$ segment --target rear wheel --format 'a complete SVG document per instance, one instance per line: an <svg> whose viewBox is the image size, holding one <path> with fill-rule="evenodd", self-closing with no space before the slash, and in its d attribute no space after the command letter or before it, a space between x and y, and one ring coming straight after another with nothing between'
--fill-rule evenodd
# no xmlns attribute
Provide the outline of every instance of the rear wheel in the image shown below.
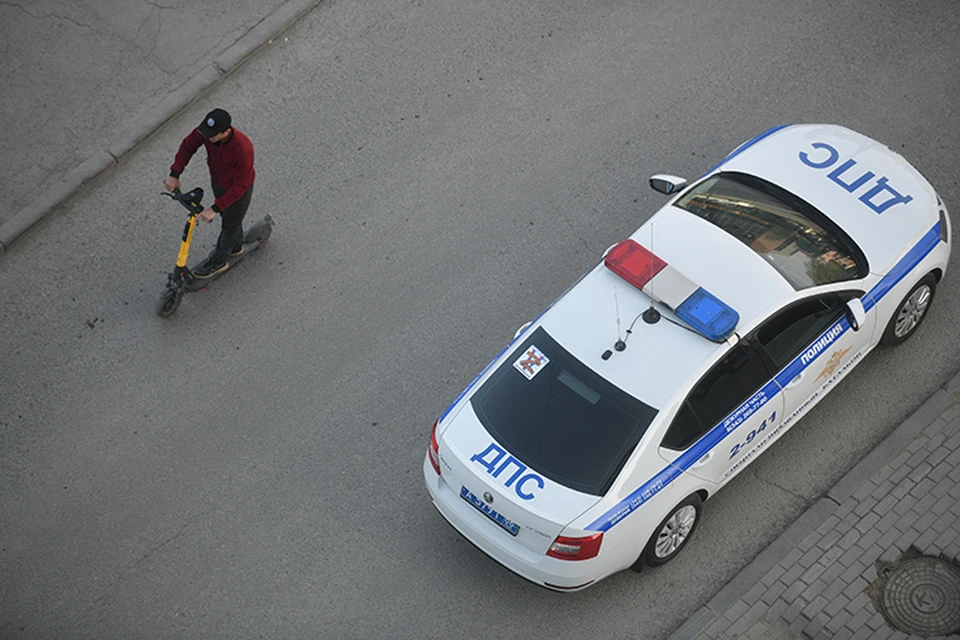
<svg viewBox="0 0 960 640"><path fill-rule="evenodd" d="M183 294L182 290L167 288L161 293L156 306L156 313L161 317L168 317L174 313L182 300Z"/></svg>
<svg viewBox="0 0 960 640"><path fill-rule="evenodd" d="M255 225L246 232L244 239L245 244L261 244L269 238L272 232L272 225L268 219L265 220Z"/></svg>
<svg viewBox="0 0 960 640"><path fill-rule="evenodd" d="M676 507L660 524L649 541L637 564L643 563L649 566L660 566L672 560L684 547L688 542L699 522L702 509L702 500L699 495L694 494L690 496Z"/></svg>
<svg viewBox="0 0 960 640"><path fill-rule="evenodd" d="M882 338L882 344L890 346L894 346L906 341L919 328L926 316L935 295L936 283L936 278L932 273L926 275L904 298L891 318Z"/></svg>

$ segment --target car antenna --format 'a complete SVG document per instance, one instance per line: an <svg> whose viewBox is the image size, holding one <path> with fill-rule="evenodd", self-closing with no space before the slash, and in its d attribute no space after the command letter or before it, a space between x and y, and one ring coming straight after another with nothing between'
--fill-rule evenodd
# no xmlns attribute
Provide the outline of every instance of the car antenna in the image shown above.
<svg viewBox="0 0 960 640"><path fill-rule="evenodd" d="M617 340L615 343L614 347L618 352L626 349L626 342L621 337L621 321L617 289L616 285L614 285L614 296L616 313L617 333ZM608 360L611 356L613 352L608 349L601 356L603 360Z"/></svg>
<svg viewBox="0 0 960 640"><path fill-rule="evenodd" d="M661 315L655 307L655 298L653 294L653 279L650 280L650 307L642 313L642 319L648 324L655 324L660 320ZM654 246L655 226L652 220L650 224L651 230L651 253L656 255Z"/></svg>

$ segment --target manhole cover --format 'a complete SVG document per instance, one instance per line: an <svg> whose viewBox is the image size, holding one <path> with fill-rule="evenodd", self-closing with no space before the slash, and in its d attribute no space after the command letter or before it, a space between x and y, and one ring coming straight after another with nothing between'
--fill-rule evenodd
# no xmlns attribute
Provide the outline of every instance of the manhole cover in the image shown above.
<svg viewBox="0 0 960 640"><path fill-rule="evenodd" d="M960 568L945 560L921 556L905 559L895 565L884 567L880 577L879 604L884 617L891 626L906 633L923 636L946 635L960 631Z"/></svg>

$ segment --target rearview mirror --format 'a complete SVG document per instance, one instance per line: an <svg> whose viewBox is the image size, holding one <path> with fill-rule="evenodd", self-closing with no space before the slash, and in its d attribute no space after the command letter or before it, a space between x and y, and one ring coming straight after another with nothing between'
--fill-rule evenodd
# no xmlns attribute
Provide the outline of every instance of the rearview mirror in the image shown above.
<svg viewBox="0 0 960 640"><path fill-rule="evenodd" d="M688 181L684 178L667 174L657 174L649 178L649 183L652 188L657 191L664 194L669 195L673 194L679 191L688 184Z"/></svg>
<svg viewBox="0 0 960 640"><path fill-rule="evenodd" d="M846 316L852 329L857 332L864 324L866 320L865 310L862 303L861 299L857 298L853 298L846 303Z"/></svg>

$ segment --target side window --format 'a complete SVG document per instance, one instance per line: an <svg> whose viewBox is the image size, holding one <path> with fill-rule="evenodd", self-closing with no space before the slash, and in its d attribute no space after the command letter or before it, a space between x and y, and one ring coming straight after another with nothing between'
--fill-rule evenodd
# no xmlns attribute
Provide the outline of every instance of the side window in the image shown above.
<svg viewBox="0 0 960 640"><path fill-rule="evenodd" d="M832 324L844 314L846 301L855 296L854 292L842 294L834 293L818 296L793 305L777 314L763 324L755 333L756 339L772 362L774 371L779 371L791 361Z"/></svg>
<svg viewBox="0 0 960 640"><path fill-rule="evenodd" d="M708 372L692 390L665 435L662 446L676 450L687 448L741 404L754 392L767 381L768 376L753 347L746 341L742 341Z"/></svg>
<svg viewBox="0 0 960 640"><path fill-rule="evenodd" d="M681 450L686 448L698 439L705 432L690 407L689 402L684 401L667 432L661 445L670 449Z"/></svg>

